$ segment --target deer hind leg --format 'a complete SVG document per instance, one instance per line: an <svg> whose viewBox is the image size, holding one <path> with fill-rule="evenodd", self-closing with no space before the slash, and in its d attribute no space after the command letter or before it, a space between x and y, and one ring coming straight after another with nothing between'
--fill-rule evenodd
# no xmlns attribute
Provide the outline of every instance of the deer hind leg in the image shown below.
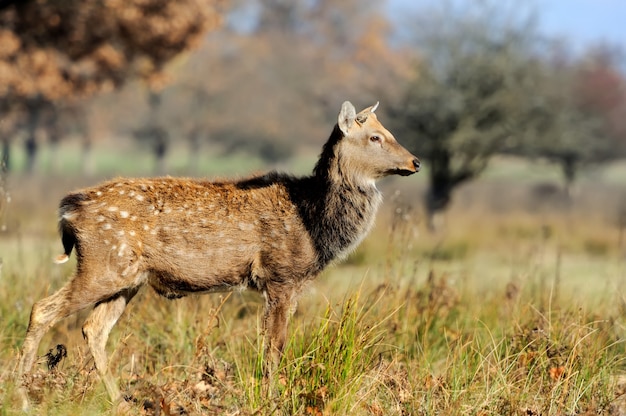
<svg viewBox="0 0 626 416"><path fill-rule="evenodd" d="M104 383L111 400L115 402L120 398L120 392L116 382L108 368L108 359L105 349L108 337L113 327L121 316L127 305L137 292L139 288L133 288L124 290L115 296L105 301L98 303L85 322L82 328L83 335L87 341L89 348L94 359L96 368Z"/></svg>
<svg viewBox="0 0 626 416"><path fill-rule="evenodd" d="M34 364L41 339L49 329L62 319L83 309L121 293L126 290L123 286L115 288L104 286L95 277L95 273L78 272L73 279L52 295L36 302L32 309L28 328L24 342L18 366L17 380L20 384L19 393L22 399L22 406L24 410L29 408L28 394L24 385L24 375L30 372ZM109 282L111 276L105 276Z"/></svg>
<svg viewBox="0 0 626 416"><path fill-rule="evenodd" d="M30 372L36 359L38 348L42 338L48 331L52 327L60 320L83 308L83 303L75 304L72 300L72 288L70 282L50 296L40 300L35 303L31 311L29 323L25 339L23 344L19 363L18 367L17 380L19 384L18 393L21 397L23 410L28 410L30 405L27 390L23 384L24 380L24 375Z"/></svg>
<svg viewBox="0 0 626 416"><path fill-rule="evenodd" d="M29 372L34 364L38 348L41 340L45 333L60 320L74 312L71 306L71 285L68 283L54 294L38 301L34 304L31 312L29 324L22 351L18 368L18 378L21 379L23 375Z"/></svg>

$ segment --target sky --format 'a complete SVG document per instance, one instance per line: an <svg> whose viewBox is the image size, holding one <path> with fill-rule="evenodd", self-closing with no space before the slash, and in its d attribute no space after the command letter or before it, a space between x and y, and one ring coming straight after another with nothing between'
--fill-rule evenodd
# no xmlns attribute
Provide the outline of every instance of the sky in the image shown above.
<svg viewBox="0 0 626 416"><path fill-rule="evenodd" d="M613 44L621 44L626 50L626 0L519 0L523 2L527 2L535 5L539 16L539 28L544 34L570 40L576 49L582 49L590 44L606 41ZM387 0L390 14L402 15L408 10L414 9L424 5L435 5L441 0ZM459 0L465 2L470 2L478 0Z"/></svg>

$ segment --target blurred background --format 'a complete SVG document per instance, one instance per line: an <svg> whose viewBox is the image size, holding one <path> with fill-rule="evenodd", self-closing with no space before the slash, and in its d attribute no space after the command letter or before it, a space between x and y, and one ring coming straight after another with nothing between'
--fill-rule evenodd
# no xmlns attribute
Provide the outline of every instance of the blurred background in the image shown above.
<svg viewBox="0 0 626 416"><path fill-rule="evenodd" d="M580 210L603 218L618 228L620 247L626 219L626 63L624 54L626 6L621 1L561 0L449 0L445 1L413 0L193 0L21 1L1 0L0 5L0 127L3 210L19 200L54 211L58 197L74 186L120 175L241 175L270 168L308 173L331 130L342 102L349 99L360 109L381 101L379 117L399 141L420 157L426 166L422 173L394 185L420 213L424 225L437 230L440 213L475 208L496 213ZM4 232L19 227L19 220L4 217Z"/></svg>

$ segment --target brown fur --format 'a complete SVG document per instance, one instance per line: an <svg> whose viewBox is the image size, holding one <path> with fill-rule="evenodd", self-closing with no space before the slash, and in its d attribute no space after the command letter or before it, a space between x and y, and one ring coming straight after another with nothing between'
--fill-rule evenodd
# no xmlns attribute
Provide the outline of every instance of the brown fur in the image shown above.
<svg viewBox="0 0 626 416"><path fill-rule="evenodd" d="M32 368L41 337L59 320L84 308L96 305L83 327L83 332L111 398L118 399L120 395L117 385L108 370L105 346L109 332L141 285L149 284L158 293L168 298L177 298L191 293L253 289L266 297L264 328L268 355L278 357L285 344L288 319L302 283L314 278L330 262L345 255L357 245L371 228L381 198L374 181L389 174L411 174L419 169L419 161L395 141L393 137L378 121L371 107L356 115L352 104L345 102L336 125L311 176L299 178L275 172L238 181L212 182L187 178L118 179L68 194L61 202L59 228L65 252L55 260L64 263L74 248L77 258L77 269L72 280L52 296L36 302L33 308L19 366L20 377Z"/></svg>

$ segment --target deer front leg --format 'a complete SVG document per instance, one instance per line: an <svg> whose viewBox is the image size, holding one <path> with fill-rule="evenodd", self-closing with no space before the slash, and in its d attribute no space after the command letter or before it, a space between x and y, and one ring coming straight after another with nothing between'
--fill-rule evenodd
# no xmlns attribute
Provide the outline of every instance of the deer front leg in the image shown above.
<svg viewBox="0 0 626 416"><path fill-rule="evenodd" d="M286 342L288 321L294 309L294 292L292 290L284 292L280 291L277 293L266 292L266 302L263 326L265 342L264 361L264 377L271 378L272 372L279 365Z"/></svg>

